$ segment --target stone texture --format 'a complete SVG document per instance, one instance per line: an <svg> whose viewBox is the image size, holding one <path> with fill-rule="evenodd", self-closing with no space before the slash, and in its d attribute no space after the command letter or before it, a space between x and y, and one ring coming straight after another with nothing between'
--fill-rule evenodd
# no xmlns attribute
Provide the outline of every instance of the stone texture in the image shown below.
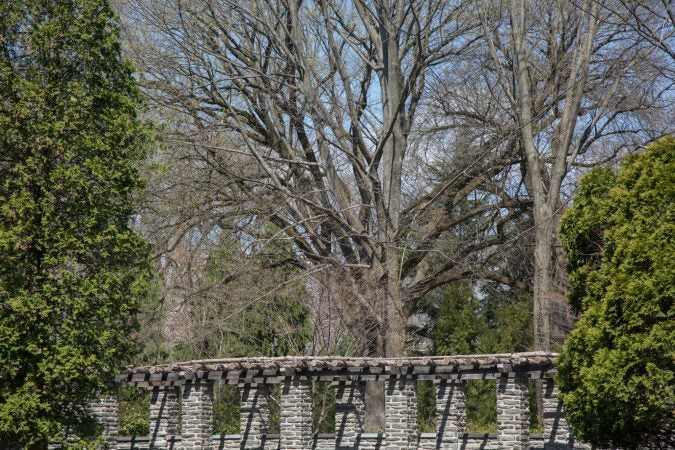
<svg viewBox="0 0 675 450"><path fill-rule="evenodd" d="M264 444L264 438L269 429L269 396L270 394L269 385L259 384L246 384L241 388L240 395L240 423L241 449L256 449L261 448Z"/></svg>
<svg viewBox="0 0 675 450"><path fill-rule="evenodd" d="M382 450L384 447L384 433L362 433L357 436L357 443L354 448L361 450Z"/></svg>
<svg viewBox="0 0 675 450"><path fill-rule="evenodd" d="M118 402L116 393L101 395L96 401L91 403L87 406L87 410L91 415L102 427L102 435L106 438L103 449L110 450L117 450L117 444L116 439L118 431Z"/></svg>
<svg viewBox="0 0 675 450"><path fill-rule="evenodd" d="M441 380L435 383L436 389L436 408L435 413L436 417L437 439L439 449L455 449L459 447L459 443L465 431L466 427L465 383L458 380Z"/></svg>
<svg viewBox="0 0 675 450"><path fill-rule="evenodd" d="M502 376L497 381L497 418L498 440L499 448L520 450L529 448L529 413L528 386L526 374L517 372Z"/></svg>
<svg viewBox="0 0 675 450"><path fill-rule="evenodd" d="M312 448L312 382L299 380L288 377L281 386L280 414L280 448L284 450L299 450Z"/></svg>
<svg viewBox="0 0 675 450"><path fill-rule="evenodd" d="M389 379L385 384L385 449L411 449L416 447L417 441L417 407L416 398L415 381L410 377L404 375L398 377Z"/></svg>
<svg viewBox="0 0 675 450"><path fill-rule="evenodd" d="M183 388L181 413L182 417L181 423L182 429L181 435L182 439L181 445L183 449L188 450L197 449L202 450L210 447L213 425L213 384L205 381L195 381L197 382L187 383Z"/></svg>
<svg viewBox="0 0 675 450"><path fill-rule="evenodd" d="M341 381L335 387L335 416L336 448L350 448L356 445L358 435L363 432L365 416L365 384L359 381Z"/></svg>
<svg viewBox="0 0 675 450"><path fill-rule="evenodd" d="M544 385L543 402L544 424L543 422L544 436L544 444L545 446L554 448L561 445L573 445L573 438L567 421L562 403L558 399L559 389L554 385L553 380L545 380Z"/></svg>
<svg viewBox="0 0 675 450"><path fill-rule="evenodd" d="M179 434L179 425L180 421L179 412L179 393L177 388L173 387L156 387L151 391L150 406L150 448L166 448L172 436Z"/></svg>

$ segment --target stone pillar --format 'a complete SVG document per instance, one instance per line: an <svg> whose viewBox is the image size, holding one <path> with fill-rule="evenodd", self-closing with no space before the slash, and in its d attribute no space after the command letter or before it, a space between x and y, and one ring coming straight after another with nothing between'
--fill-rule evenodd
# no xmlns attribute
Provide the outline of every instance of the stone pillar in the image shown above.
<svg viewBox="0 0 675 450"><path fill-rule="evenodd" d="M529 411L528 388L527 378L525 373L509 373L511 374L501 376L497 381L497 415L498 445L500 449L529 449Z"/></svg>
<svg viewBox="0 0 675 450"><path fill-rule="evenodd" d="M150 408L150 448L166 448L170 436L178 434L179 420L179 403L178 390L174 387L156 387L151 391Z"/></svg>
<svg viewBox="0 0 675 450"><path fill-rule="evenodd" d="M340 381L335 388L335 418L336 448L347 447L355 447L357 439L357 435L363 432L365 417L365 384L359 381Z"/></svg>
<svg viewBox="0 0 675 450"><path fill-rule="evenodd" d="M198 381L186 383L183 388L182 403L182 431L181 436L182 440L181 445L183 449L187 450L196 449L203 450L211 447L211 439L213 428L213 383L205 381L197 380Z"/></svg>
<svg viewBox="0 0 675 450"><path fill-rule="evenodd" d="M458 446L466 427L465 386L465 382L458 380L440 380L436 383L436 408L435 412L438 438L438 448L445 449L452 449L459 448Z"/></svg>
<svg viewBox="0 0 675 450"><path fill-rule="evenodd" d="M113 450L117 449L118 424L118 399L116 393L100 395L95 402L90 403L87 408L88 413L102 426L102 434L106 439L103 448L109 450Z"/></svg>
<svg viewBox="0 0 675 450"><path fill-rule="evenodd" d="M415 384L414 380L409 377L404 375L387 380L385 384L385 449L411 449L416 448L418 435L417 426L417 408Z"/></svg>
<svg viewBox="0 0 675 450"><path fill-rule="evenodd" d="M558 399L559 392L552 379L544 380L543 407L544 421L543 425L544 433L544 443L546 447L551 447L569 445L573 444L573 438L568 425L562 403Z"/></svg>
<svg viewBox="0 0 675 450"><path fill-rule="evenodd" d="M261 448L264 442L264 435L268 432L269 426L269 386L262 384L245 384L241 390L240 417L241 448Z"/></svg>
<svg viewBox="0 0 675 450"><path fill-rule="evenodd" d="M288 379L281 385L280 416L280 448L284 450L291 450L310 449L312 446L312 383L309 381L302 381L294 379Z"/></svg>

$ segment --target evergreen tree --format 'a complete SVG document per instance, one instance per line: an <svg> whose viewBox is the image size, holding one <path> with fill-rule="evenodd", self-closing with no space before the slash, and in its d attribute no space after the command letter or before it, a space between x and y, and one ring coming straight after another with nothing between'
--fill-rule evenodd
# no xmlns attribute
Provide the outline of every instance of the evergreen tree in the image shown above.
<svg viewBox="0 0 675 450"><path fill-rule="evenodd" d="M582 311L582 317L566 343L558 365L560 385L569 420L580 438L600 447L645 448L672 448L675 444L674 388L675 382L675 266L672 259L675 254L675 139L669 138L652 144L641 154L627 158L618 174L607 168L594 170L583 179L573 207L565 214L562 224L563 241L570 262L573 304Z"/></svg>
<svg viewBox="0 0 675 450"><path fill-rule="evenodd" d="M143 185L134 165L141 156L148 132L135 115L139 99L129 65L121 60L116 14L105 0L13 0L0 2L0 381L0 441L2 446L21 444L29 448L43 448L48 441L88 433L84 404L110 381L123 360L134 350L130 335L134 328L137 300L143 291L148 268L147 243L130 228L133 195Z"/></svg>
<svg viewBox="0 0 675 450"><path fill-rule="evenodd" d="M530 293L515 288L507 289L491 283L485 283L479 291L469 281L460 281L451 284L439 291L426 311L430 316L434 325L431 335L432 348L430 353L437 355L504 353L527 351L533 346L532 298ZM466 386L467 427L470 431L489 432L496 430L496 391L494 381L476 380ZM434 392L423 392L420 396L421 402L429 402L428 396ZM427 420L433 421L433 414L427 414Z"/></svg>

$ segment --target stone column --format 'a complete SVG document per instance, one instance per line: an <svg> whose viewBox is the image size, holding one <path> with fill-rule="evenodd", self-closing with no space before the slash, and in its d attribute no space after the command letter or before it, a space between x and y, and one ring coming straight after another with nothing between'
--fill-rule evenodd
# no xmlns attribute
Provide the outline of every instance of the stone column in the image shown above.
<svg viewBox="0 0 675 450"><path fill-rule="evenodd" d="M359 381L340 381L335 388L335 418L336 448L347 447L353 447L356 445L357 435L363 432L365 416L365 384Z"/></svg>
<svg viewBox="0 0 675 450"><path fill-rule="evenodd" d="M179 418L179 403L178 390L174 387L156 387L151 391L150 408L150 448L166 448L170 436L178 434Z"/></svg>
<svg viewBox="0 0 675 450"><path fill-rule="evenodd" d="M497 381L497 413L498 447L504 449L516 449L520 450L529 448L529 413L528 386L526 374L522 373L509 373L511 374L501 376Z"/></svg>
<svg viewBox="0 0 675 450"><path fill-rule="evenodd" d="M415 384L414 380L409 377L404 375L387 380L385 384L385 449L411 449L416 448L418 435L417 418L417 408Z"/></svg>
<svg viewBox="0 0 675 450"><path fill-rule="evenodd" d="M241 448L245 449L254 448L261 448L264 442L264 435L268 432L269 426L269 386L262 384L245 384L241 389L240 420Z"/></svg>
<svg viewBox="0 0 675 450"><path fill-rule="evenodd" d="M103 448L109 450L113 450L117 449L118 424L118 399L116 393L104 394L99 396L96 401L89 404L87 410L91 416L103 427L102 434L106 439Z"/></svg>
<svg viewBox="0 0 675 450"><path fill-rule="evenodd" d="M438 448L445 449L452 449L459 448L458 446L466 427L465 386L465 382L458 380L440 380L436 383L436 408L435 412L438 437Z"/></svg>
<svg viewBox="0 0 675 450"><path fill-rule="evenodd" d="M201 450L210 448L213 428L213 383L205 381L197 380L197 381L186 383L183 388L182 403L182 431L181 435L182 439L182 448L186 450L197 449Z"/></svg>
<svg viewBox="0 0 675 450"><path fill-rule="evenodd" d="M570 431L562 404L558 399L559 392L552 379L548 379L543 382L544 387L543 404L544 421L543 425L544 433L544 442L546 447L551 447L569 445L573 444L573 438Z"/></svg>
<svg viewBox="0 0 675 450"><path fill-rule="evenodd" d="M310 449L312 446L312 385L310 381L302 381L294 379L288 379L281 385L280 416L280 448L284 450L291 450Z"/></svg>

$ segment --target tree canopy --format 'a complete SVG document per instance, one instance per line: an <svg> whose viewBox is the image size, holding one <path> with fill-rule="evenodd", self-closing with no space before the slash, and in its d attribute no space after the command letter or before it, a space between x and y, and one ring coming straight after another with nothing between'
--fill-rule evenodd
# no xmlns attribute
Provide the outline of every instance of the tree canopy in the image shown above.
<svg viewBox="0 0 675 450"><path fill-rule="evenodd" d="M248 255L293 247L288 263L303 271L342 311L340 328L359 331L359 353L401 355L407 350L406 322L424 294L459 279L489 280L512 286L533 285L537 338L533 344L541 350L560 343L549 329L569 326L559 321L564 304L564 280L557 232L568 183L583 168L614 158L618 150L672 131L669 96L673 85L662 76L669 61L604 2L539 0L511 2L375 1L192 1L120 0L130 54L140 71L139 81L164 126L164 137L172 145L155 158L161 162L149 185L157 190L151 205L159 250L171 254L195 228L205 237L214 229L227 230L247 248ZM509 273L503 260L512 246L528 241L524 258L534 263L525 278ZM644 14L652 29L661 29L663 20ZM279 231L270 237L261 232L271 223Z"/></svg>
<svg viewBox="0 0 675 450"><path fill-rule="evenodd" d="M132 78L130 65L122 61L115 13L105 0L29 1L0 2L0 255L0 441L5 445L21 444L29 448L45 446L46 442L87 433L85 403L103 388L134 349L130 335L135 326L138 299L143 293L147 273L148 247L142 237L131 229L133 196L143 184L135 164L141 158L148 133L135 114L140 96Z"/></svg>
<svg viewBox="0 0 675 450"><path fill-rule="evenodd" d="M597 168L583 178L573 206L562 218L562 236L569 260L570 280L573 286L572 303L584 313L567 341L559 362L560 385L570 421L580 438L596 445L629 448L669 448L675 444L672 431L675 427L673 408L675 372L675 284L675 267L671 261L675 252L675 139L667 138L649 145L642 153L625 158L618 174L608 168Z"/></svg>

